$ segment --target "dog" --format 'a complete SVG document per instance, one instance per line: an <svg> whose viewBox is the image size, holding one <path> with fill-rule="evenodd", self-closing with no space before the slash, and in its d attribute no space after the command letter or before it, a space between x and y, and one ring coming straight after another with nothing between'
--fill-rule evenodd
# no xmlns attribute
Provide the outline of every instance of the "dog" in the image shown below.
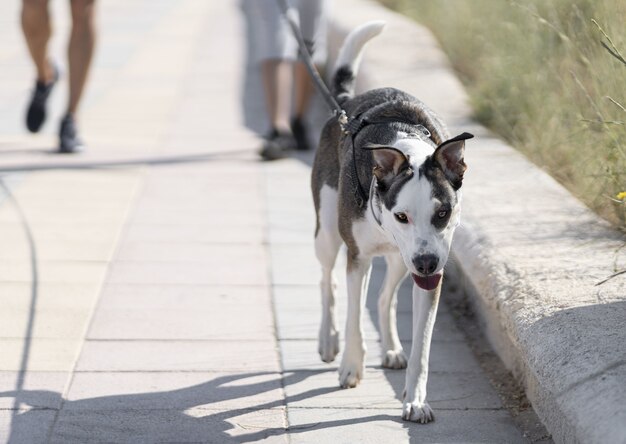
<svg viewBox="0 0 626 444"><path fill-rule="evenodd" d="M342 243L347 246L347 275L348 309L345 336L345 348L339 370L339 381L342 388L354 388L363 377L366 348L361 327L361 314L373 257L384 256L387 270L378 303L383 352L382 367L396 369L407 368L403 402L402 419L426 424L435 418L426 400L429 352L440 292L444 266L447 261L453 234L460 221L461 186L465 170L464 153L465 140L474 137L467 132L451 139L445 126L435 113L420 101L405 92L392 88L374 89L357 96L353 92L363 49L367 42L382 31L385 22L369 22L350 32L340 50L331 85L334 97L346 112L349 122L345 127L335 118L330 118L323 128L313 166L311 184L316 213L315 249L321 268L322 319L319 334L319 353L323 362L332 362L339 351L339 337L336 326L335 305L336 286L332 271ZM396 321L397 290L408 271L413 279L413 333L410 360L406 357L398 336Z"/></svg>

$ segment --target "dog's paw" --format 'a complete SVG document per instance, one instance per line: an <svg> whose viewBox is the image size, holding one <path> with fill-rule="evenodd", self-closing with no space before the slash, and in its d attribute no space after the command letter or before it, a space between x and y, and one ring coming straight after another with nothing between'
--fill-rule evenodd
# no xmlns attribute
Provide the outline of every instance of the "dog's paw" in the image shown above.
<svg viewBox="0 0 626 444"><path fill-rule="evenodd" d="M382 362L382 367L392 369L403 369L407 367L407 357L402 349L398 350L388 350L385 355Z"/></svg>
<svg viewBox="0 0 626 444"><path fill-rule="evenodd" d="M364 373L364 352L357 356L350 357L345 354L339 369L339 381L341 388L352 388L356 387L362 378Z"/></svg>
<svg viewBox="0 0 626 444"><path fill-rule="evenodd" d="M335 358L339 352L339 335L337 331L332 331L329 333L324 333L320 332L318 343L318 351L322 361L328 363L332 362Z"/></svg>
<svg viewBox="0 0 626 444"><path fill-rule="evenodd" d="M408 421L420 423L425 424L430 422L434 420L434 414L430 406L426 403L421 404L419 403L414 403L404 402L403 406L402 419Z"/></svg>

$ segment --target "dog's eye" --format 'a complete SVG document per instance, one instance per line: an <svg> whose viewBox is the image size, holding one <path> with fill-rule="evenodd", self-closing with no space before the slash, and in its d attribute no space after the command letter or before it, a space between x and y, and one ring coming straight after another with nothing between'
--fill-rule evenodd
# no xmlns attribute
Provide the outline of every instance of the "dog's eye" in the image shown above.
<svg viewBox="0 0 626 444"><path fill-rule="evenodd" d="M447 216L448 212L447 210L440 210L437 215L441 219L445 218Z"/></svg>
<svg viewBox="0 0 626 444"><path fill-rule="evenodd" d="M395 213L394 216L397 221L404 224L408 223L408 218L406 214L401 212L397 213Z"/></svg>

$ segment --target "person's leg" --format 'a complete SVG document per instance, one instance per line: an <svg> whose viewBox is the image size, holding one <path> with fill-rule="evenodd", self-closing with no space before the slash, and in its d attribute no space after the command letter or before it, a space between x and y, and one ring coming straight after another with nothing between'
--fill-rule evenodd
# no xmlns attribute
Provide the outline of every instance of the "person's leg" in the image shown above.
<svg viewBox="0 0 626 444"><path fill-rule="evenodd" d="M290 124L292 91L293 85L293 62L297 55L297 47L286 22L282 17L276 0L250 0L244 3L254 19L253 28L255 32L256 59L259 63L268 121L270 128L264 139L260 154L263 159L268 160L278 159L285 156L287 152L296 147L296 141L291 133Z"/></svg>
<svg viewBox="0 0 626 444"><path fill-rule="evenodd" d="M309 73L305 65L302 61L298 61L295 65L294 70L294 106L291 127L297 142L298 149L305 150L309 148L308 132L304 121L304 117L307 111L312 96L314 92L314 85ZM323 44L324 40L319 44L320 37L323 32L323 25L325 10L325 0L301 0L297 2L299 13L302 35L307 45L311 57L316 51L320 51L322 56L324 52ZM317 60L321 58L318 55Z"/></svg>
<svg viewBox="0 0 626 444"><path fill-rule="evenodd" d="M304 116L308 108L311 97L314 91L314 87L313 82L307 69L303 62L297 62L294 67L294 106L293 115L291 121L291 130L296 141L297 150L308 150L310 145L307 128L305 122Z"/></svg>
<svg viewBox="0 0 626 444"><path fill-rule="evenodd" d="M95 26L95 0L71 0L72 28L70 39L68 52L69 64L69 93L68 114L73 115L76 113L84 88L87 78L94 50L96 37Z"/></svg>
<svg viewBox="0 0 626 444"><path fill-rule="evenodd" d="M272 160L284 157L288 151L293 149L298 145L291 132L290 125L291 95L293 80L293 62L283 59L272 59L261 62L261 68L265 99L271 130L266 136L260 154L263 159Z"/></svg>
<svg viewBox="0 0 626 444"><path fill-rule="evenodd" d="M59 134L60 140L59 153L75 153L84 150L84 145L78 134L78 129L75 117L87 79L95 45L95 0L70 0L72 20L72 27L68 49L69 69L69 100L66 114L61 123Z"/></svg>
<svg viewBox="0 0 626 444"><path fill-rule="evenodd" d="M294 119L302 119L308 107L312 95L314 91L314 86L307 69L303 62L299 62L295 64L294 71Z"/></svg>
<svg viewBox="0 0 626 444"><path fill-rule="evenodd" d="M44 84L50 84L54 79L55 73L47 57L47 45L51 35L51 22L48 7L48 0L23 0L22 4L21 19L22 28L29 52L37 70L37 80Z"/></svg>
<svg viewBox="0 0 626 444"><path fill-rule="evenodd" d="M291 106L292 76L293 63L286 60L266 60L261 64L266 105L271 127L279 132L290 132L290 110Z"/></svg>

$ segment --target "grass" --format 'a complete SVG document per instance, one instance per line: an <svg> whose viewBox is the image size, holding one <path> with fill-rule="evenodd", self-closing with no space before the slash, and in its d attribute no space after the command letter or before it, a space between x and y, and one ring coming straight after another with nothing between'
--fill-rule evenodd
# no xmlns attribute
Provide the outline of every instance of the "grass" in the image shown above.
<svg viewBox="0 0 626 444"><path fill-rule="evenodd" d="M476 119L494 131L548 172L590 207L618 228L626 232L626 104L626 30L624 26L626 2L615 0L525 0L513 1L473 0L379 0L385 5L412 17L429 27L435 34L469 93Z"/></svg>

